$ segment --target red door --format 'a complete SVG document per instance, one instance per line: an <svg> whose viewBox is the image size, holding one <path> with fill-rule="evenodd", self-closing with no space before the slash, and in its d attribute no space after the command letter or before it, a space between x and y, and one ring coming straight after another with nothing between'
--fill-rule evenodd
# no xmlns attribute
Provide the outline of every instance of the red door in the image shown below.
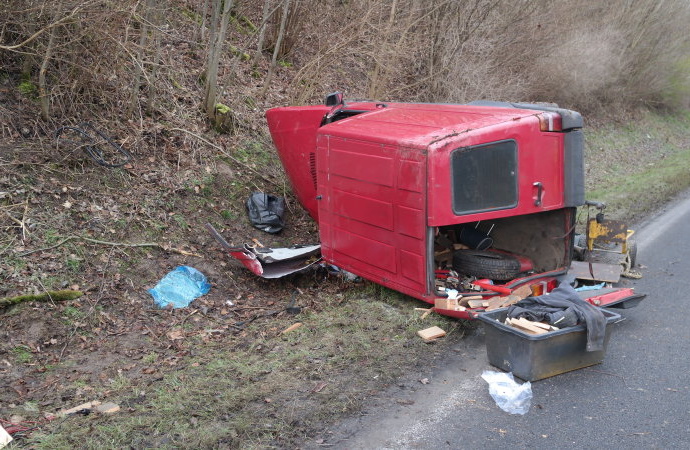
<svg viewBox="0 0 690 450"><path fill-rule="evenodd" d="M420 298L426 293L426 162L425 155L419 150L332 136L320 135L317 141L317 192L319 200L319 225L323 256L328 261L344 269L381 284Z"/></svg>

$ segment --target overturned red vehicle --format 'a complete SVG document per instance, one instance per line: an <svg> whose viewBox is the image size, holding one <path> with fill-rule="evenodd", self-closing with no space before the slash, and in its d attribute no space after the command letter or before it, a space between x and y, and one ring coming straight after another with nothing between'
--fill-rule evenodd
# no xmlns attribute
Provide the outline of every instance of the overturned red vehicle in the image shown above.
<svg viewBox="0 0 690 450"><path fill-rule="evenodd" d="M481 101L468 104L419 104L358 101L344 102L341 94L329 94L324 105L274 108L266 112L270 133L297 197L319 226L321 254L326 262L367 279L435 305L437 312L459 318L475 318L483 305L463 303L463 298L487 299L508 295L524 285L539 293L553 288L556 278L565 276L573 258L576 207L584 204L584 186L582 117L576 112L549 106ZM600 306L619 304L639 297L630 289L612 288L581 294ZM438 307L438 301L449 297L461 299L458 308ZM234 255L254 261L262 256L247 247ZM307 266L296 260L296 267Z"/></svg>

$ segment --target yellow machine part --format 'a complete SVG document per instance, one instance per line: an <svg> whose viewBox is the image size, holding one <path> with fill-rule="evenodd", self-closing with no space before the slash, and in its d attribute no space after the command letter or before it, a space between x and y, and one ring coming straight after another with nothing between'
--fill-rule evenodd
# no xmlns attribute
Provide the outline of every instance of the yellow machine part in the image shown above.
<svg viewBox="0 0 690 450"><path fill-rule="evenodd" d="M595 219L590 219L588 223L587 232L587 249L591 252L594 248L594 242L611 243L621 244L621 254L627 253L627 241L634 233L634 231L627 229L627 224L621 221L611 220L606 220L600 223Z"/></svg>

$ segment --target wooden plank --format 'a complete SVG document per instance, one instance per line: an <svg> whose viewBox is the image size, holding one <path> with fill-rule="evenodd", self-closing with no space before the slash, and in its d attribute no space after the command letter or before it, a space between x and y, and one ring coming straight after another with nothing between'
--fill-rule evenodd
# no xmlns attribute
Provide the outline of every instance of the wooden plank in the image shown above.
<svg viewBox="0 0 690 450"><path fill-rule="evenodd" d="M454 310L457 306L458 308L458 299L456 298L453 299L449 298L436 298L435 300L434 307L440 309L447 309Z"/></svg>
<svg viewBox="0 0 690 450"><path fill-rule="evenodd" d="M511 295L519 296L521 300L532 295L532 290L530 286L526 284L527 285L523 285L516 289L512 291Z"/></svg>
<svg viewBox="0 0 690 450"><path fill-rule="evenodd" d="M505 299L501 306L501 307L505 307L510 306L523 299L519 295L511 295L507 297L502 297Z"/></svg>
<svg viewBox="0 0 690 450"><path fill-rule="evenodd" d="M281 334L289 333L290 332L295 330L303 325L301 322L298 322L291 325L282 331Z"/></svg>
<svg viewBox="0 0 690 450"><path fill-rule="evenodd" d="M503 297L495 296L497 297L490 298L487 303L486 307L486 311L491 311L500 308L507 299L507 297Z"/></svg>
<svg viewBox="0 0 690 450"><path fill-rule="evenodd" d="M101 402L97 400L92 401L84 403L69 409L61 410L58 414L59 416L63 416L76 413L77 412L86 409L91 409L101 404Z"/></svg>
<svg viewBox="0 0 690 450"><path fill-rule="evenodd" d="M116 404L111 402L106 402L106 403L99 405L98 405L94 408L96 412L104 414L109 414L114 413L119 411L120 409L119 405Z"/></svg>
<svg viewBox="0 0 690 450"><path fill-rule="evenodd" d="M513 321L513 324L519 327L530 331L536 334L543 334L549 332L535 325L536 323L524 318L520 318Z"/></svg>
<svg viewBox="0 0 690 450"><path fill-rule="evenodd" d="M554 331L560 329L557 327L555 327L549 324L541 322L531 322L533 325L544 329L548 331Z"/></svg>
<svg viewBox="0 0 690 450"><path fill-rule="evenodd" d="M464 296L459 299L458 301L458 305L467 307L470 300L482 300L483 297L478 295L475 295L471 296Z"/></svg>
<svg viewBox="0 0 690 450"><path fill-rule="evenodd" d="M578 279L604 282L617 283L620 279L622 271L622 265L618 264L592 263L581 261L573 261L570 268L570 273ZM590 272L590 263L594 275L594 278Z"/></svg>
<svg viewBox="0 0 690 450"><path fill-rule="evenodd" d="M417 331L417 333L423 340L427 341L442 337L446 335L446 332L438 326L434 326L429 328Z"/></svg>
<svg viewBox="0 0 690 450"><path fill-rule="evenodd" d="M480 299L476 299L474 300L468 300L467 303L468 307L473 308L485 307L489 304L487 300Z"/></svg>
<svg viewBox="0 0 690 450"><path fill-rule="evenodd" d="M534 335L541 334L538 332L536 332L526 328L520 326L517 319L506 318L505 324L510 326L514 328L527 334Z"/></svg>

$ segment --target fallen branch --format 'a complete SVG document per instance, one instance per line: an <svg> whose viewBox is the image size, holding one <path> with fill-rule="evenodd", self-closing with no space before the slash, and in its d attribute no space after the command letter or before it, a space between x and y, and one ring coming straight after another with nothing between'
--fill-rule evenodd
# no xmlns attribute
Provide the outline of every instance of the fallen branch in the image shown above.
<svg viewBox="0 0 690 450"><path fill-rule="evenodd" d="M66 301L75 299L82 296L83 292L80 291L64 290L58 291L49 291L39 294L29 294L12 297L8 297L0 299L0 308L4 308L13 305L29 301L37 301L41 302L54 301Z"/></svg>
<svg viewBox="0 0 690 450"><path fill-rule="evenodd" d="M128 247L132 248L141 247L154 247L159 248L165 251L176 253L186 256L193 256L201 258L201 255L158 243L127 243L103 241L85 237L77 236L70 236L51 246L24 252L17 255L20 257L35 253L50 250L59 247L72 240L80 240L102 245L105 245L117 247Z"/></svg>

